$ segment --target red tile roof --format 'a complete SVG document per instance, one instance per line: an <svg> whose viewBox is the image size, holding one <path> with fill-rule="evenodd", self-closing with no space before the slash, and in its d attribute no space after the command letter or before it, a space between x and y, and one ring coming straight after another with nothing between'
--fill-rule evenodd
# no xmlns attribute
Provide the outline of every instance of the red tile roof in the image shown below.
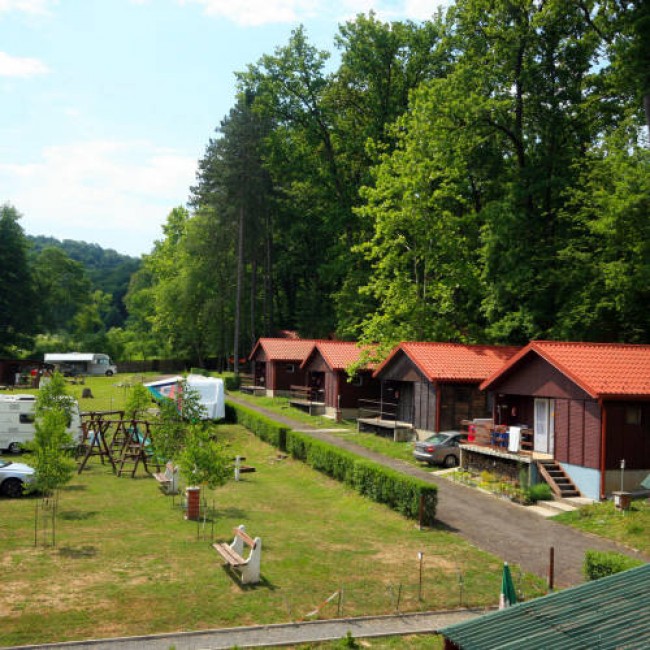
<svg viewBox="0 0 650 650"><path fill-rule="evenodd" d="M583 389L593 398L610 397L637 397L650 395L650 346L626 344L540 341L533 341L523 349L502 368L480 385L482 389L489 388L492 383L530 354L537 354Z"/></svg>
<svg viewBox="0 0 650 650"><path fill-rule="evenodd" d="M375 377L388 365L395 356L401 353L405 354L418 368L429 381L479 382L492 374L506 363L520 348L514 347L464 344L437 342L403 342L395 348L374 373Z"/></svg>
<svg viewBox="0 0 650 650"><path fill-rule="evenodd" d="M305 366L314 353L319 352L329 367L335 371L344 370L354 363L358 361L364 349L355 342L331 341L318 341L313 343L310 351L302 365ZM372 364L368 364L367 368L373 368Z"/></svg>
<svg viewBox="0 0 650 650"><path fill-rule="evenodd" d="M260 348L264 350L266 356L269 361L303 361L313 348L315 341L311 339L268 338L260 338L249 355L249 359L252 359Z"/></svg>

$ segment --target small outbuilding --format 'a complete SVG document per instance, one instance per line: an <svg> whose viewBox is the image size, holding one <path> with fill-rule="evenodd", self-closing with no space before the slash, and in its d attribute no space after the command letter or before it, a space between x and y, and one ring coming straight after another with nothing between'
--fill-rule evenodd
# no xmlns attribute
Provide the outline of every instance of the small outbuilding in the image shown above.
<svg viewBox="0 0 650 650"><path fill-rule="evenodd" d="M394 348L387 358L376 368L373 377L381 381L381 397L374 413L369 407L359 421L361 426L379 431L383 428L403 430L412 429L420 439L432 432L460 429L462 421L490 416L492 409L488 394L479 390L479 384L505 364L520 349L512 347L436 342L404 342Z"/></svg>
<svg viewBox="0 0 650 650"><path fill-rule="evenodd" d="M378 400L380 393L380 381L374 378L372 365L365 364L350 377L348 370L353 364L357 364L365 350L354 342L332 341L317 341L312 346L310 351L300 367L306 373L305 393L309 394L310 401L322 404L322 413L331 418L354 418L358 415L359 400L364 399ZM312 404L310 412L317 413Z"/></svg>
<svg viewBox="0 0 650 650"><path fill-rule="evenodd" d="M532 457L537 460L543 477L552 484L552 477L544 475L544 465L553 466L555 471L565 473L583 495L592 499L602 499L616 491L641 491L641 484L650 473L650 346L642 345L573 342L533 341L481 384L481 389L494 394L493 419L496 426L532 430Z"/></svg>
<svg viewBox="0 0 650 650"><path fill-rule="evenodd" d="M301 386L305 384L306 372L300 367L314 346L315 341L311 339L283 338L269 338L259 338L249 356L252 368L252 384L255 391L263 393L270 397L279 396L289 396L291 392L291 387L297 385Z"/></svg>

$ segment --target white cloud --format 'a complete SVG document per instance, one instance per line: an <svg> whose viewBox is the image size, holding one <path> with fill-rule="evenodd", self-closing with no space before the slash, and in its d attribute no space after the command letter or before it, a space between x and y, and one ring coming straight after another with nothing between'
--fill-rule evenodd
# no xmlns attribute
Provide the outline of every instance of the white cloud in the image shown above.
<svg viewBox="0 0 650 650"><path fill-rule="evenodd" d="M58 0L0 0L0 13L7 13L13 11L22 12L30 14L45 14L49 13L49 7L58 4Z"/></svg>
<svg viewBox="0 0 650 650"><path fill-rule="evenodd" d="M21 223L26 232L33 235L41 234L90 242L128 254L139 255L150 251L154 240L162 237L161 226L172 208L185 203L195 176L196 160L177 151L157 147L146 141L115 142L111 141L91 141L45 148L39 161L21 165L0 165L0 185L10 189L1 194L23 215Z"/></svg>
<svg viewBox="0 0 650 650"><path fill-rule="evenodd" d="M230 0L176 0L182 5L202 5L205 15L224 18L243 26L259 26L272 23L295 23L327 14L331 16L344 16L340 20L352 19L360 13L368 14L372 9L380 20L388 21L409 19L416 21L430 19L439 5L447 8L453 0L292 0L245 0L241 3Z"/></svg>
<svg viewBox="0 0 650 650"><path fill-rule="evenodd" d="M178 0L181 5L196 4L203 6L206 15L226 18L240 25L249 26L257 26L274 23L293 23L314 16L320 4L319 0L245 0L241 2L234 2L230 0Z"/></svg>
<svg viewBox="0 0 650 650"><path fill-rule="evenodd" d="M37 59L31 58L15 57L0 51L0 77L27 77L50 72L46 65Z"/></svg>

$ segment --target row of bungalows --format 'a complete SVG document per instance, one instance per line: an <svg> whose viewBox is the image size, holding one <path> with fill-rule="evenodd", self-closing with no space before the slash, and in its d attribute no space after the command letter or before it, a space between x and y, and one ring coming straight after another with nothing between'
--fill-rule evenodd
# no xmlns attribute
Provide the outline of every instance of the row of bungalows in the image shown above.
<svg viewBox="0 0 650 650"><path fill-rule="evenodd" d="M250 392L263 393L271 397L280 396L289 397L294 406L305 409L312 414L322 414L335 418L357 417L359 399L376 397L381 383L372 377L372 366L362 367L350 380L346 369L359 361L363 351L355 342L301 339L259 338L249 357L252 368L253 385Z"/></svg>
<svg viewBox="0 0 650 650"><path fill-rule="evenodd" d="M420 439L434 432L468 428L468 442L461 448L464 466L520 476L522 467L527 470L531 481L547 480L558 496L582 495L598 500L617 491L635 491L650 488L650 346L638 345L535 341L522 348L448 343L405 342L395 347L380 365L363 364L351 380L346 368L358 362L363 351L353 342L308 340L260 339L250 356L256 378L268 395L284 395L310 412L335 417L356 417L359 428L402 440Z"/></svg>

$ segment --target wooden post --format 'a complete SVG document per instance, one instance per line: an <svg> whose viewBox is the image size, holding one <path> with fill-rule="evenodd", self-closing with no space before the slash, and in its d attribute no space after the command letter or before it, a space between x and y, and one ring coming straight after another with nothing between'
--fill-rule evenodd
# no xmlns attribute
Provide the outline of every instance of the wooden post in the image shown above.
<svg viewBox="0 0 650 650"><path fill-rule="evenodd" d="M548 587L549 591L553 591L554 587L554 547L550 547L549 566L548 583Z"/></svg>

